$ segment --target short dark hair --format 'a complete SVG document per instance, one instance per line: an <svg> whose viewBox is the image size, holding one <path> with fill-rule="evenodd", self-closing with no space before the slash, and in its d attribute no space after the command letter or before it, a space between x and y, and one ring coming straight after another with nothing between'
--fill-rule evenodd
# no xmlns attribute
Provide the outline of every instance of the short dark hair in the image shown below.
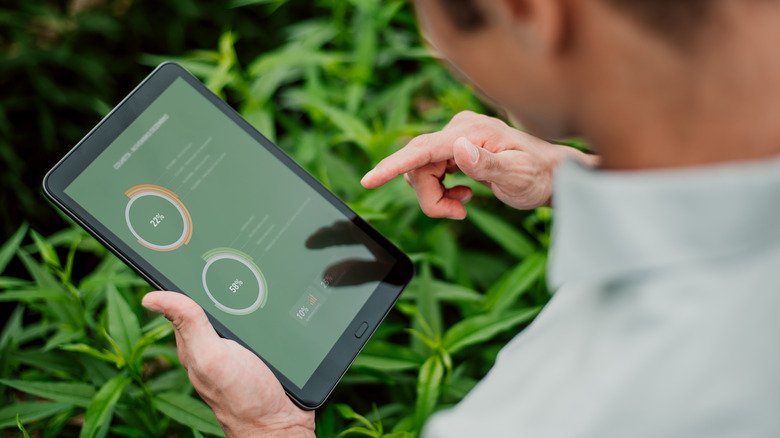
<svg viewBox="0 0 780 438"><path fill-rule="evenodd" d="M603 0L617 8L626 12L650 29L669 37L678 37L691 34L708 15L719 1L715 0ZM475 0L439 0L443 7L457 27L465 31L475 30L483 26L486 21L485 15L479 8Z"/></svg>

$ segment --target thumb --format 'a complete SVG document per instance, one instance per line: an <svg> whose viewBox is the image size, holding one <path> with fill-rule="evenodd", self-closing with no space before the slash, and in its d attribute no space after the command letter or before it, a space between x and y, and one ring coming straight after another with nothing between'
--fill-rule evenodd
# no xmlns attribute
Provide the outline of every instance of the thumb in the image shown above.
<svg viewBox="0 0 780 438"><path fill-rule="evenodd" d="M161 291L147 293L142 300L142 305L151 311L163 314L173 325L188 350L196 350L198 345L203 346L219 338L208 319L203 309L189 297L181 293Z"/></svg>
<svg viewBox="0 0 780 438"><path fill-rule="evenodd" d="M496 155L482 148L476 146L464 137L459 137L454 144L454 155L455 161L459 169L465 174L475 180L491 182L502 177L501 163Z"/></svg>

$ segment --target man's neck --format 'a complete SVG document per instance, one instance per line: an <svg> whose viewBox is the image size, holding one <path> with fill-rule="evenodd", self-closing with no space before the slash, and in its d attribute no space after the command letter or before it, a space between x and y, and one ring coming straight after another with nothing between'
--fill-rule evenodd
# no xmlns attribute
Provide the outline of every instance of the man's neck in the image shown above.
<svg viewBox="0 0 780 438"><path fill-rule="evenodd" d="M761 159L780 154L780 56L776 53L780 43L780 29L776 24L780 18L780 8L773 3L753 2L725 2L730 10L722 13L723 18L702 34L698 43L689 49L674 48L666 41L636 31L631 23L615 23L612 28L592 29L586 37L595 39L588 45L597 49L587 55L591 66L582 78L580 102L590 102L577 109L581 128L602 156L602 168L623 170L682 167Z"/></svg>

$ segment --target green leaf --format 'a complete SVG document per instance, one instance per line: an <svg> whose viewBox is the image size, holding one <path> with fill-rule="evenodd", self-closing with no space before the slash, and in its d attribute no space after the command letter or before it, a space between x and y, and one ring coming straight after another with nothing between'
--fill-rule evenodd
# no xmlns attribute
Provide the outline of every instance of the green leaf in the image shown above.
<svg viewBox="0 0 780 438"><path fill-rule="evenodd" d="M136 315L129 305L118 291L113 285L108 285L107 290L107 307L108 313L107 330L109 335L118 345L124 357L129 358L135 346L141 338L141 329Z"/></svg>
<svg viewBox="0 0 780 438"><path fill-rule="evenodd" d="M23 438L30 438L29 434L25 428L22 422L19 414L17 414L16 419L17 427L23 434Z"/></svg>
<svg viewBox="0 0 780 438"><path fill-rule="evenodd" d="M385 434L382 438L414 438L414 435L409 432L404 431L400 431L398 432L394 432L389 434Z"/></svg>
<svg viewBox="0 0 780 438"><path fill-rule="evenodd" d="M22 261L26 268L37 284L38 286L51 289L61 288L61 284L51 273L24 250L20 250L18 253L19 257Z"/></svg>
<svg viewBox="0 0 780 438"><path fill-rule="evenodd" d="M406 329L407 332L415 338L412 340L417 340L421 342L428 350L433 351L437 351L441 344L441 339L437 337L435 339L426 334L414 329ZM417 313L416 319L423 323L423 329L425 329L424 322L420 320L420 316ZM426 331L430 334L430 329Z"/></svg>
<svg viewBox="0 0 780 438"><path fill-rule="evenodd" d="M423 357L406 347L376 338L370 341L353 363L353 367L360 367L369 368L386 372L409 370L419 368L423 362Z"/></svg>
<svg viewBox="0 0 780 438"><path fill-rule="evenodd" d="M236 62L236 53L234 47L236 40L234 33L228 31L223 33L220 38L219 42L218 65L204 81L207 88L216 94L223 95L223 90L231 81L233 77L232 72L233 67Z"/></svg>
<svg viewBox="0 0 780 438"><path fill-rule="evenodd" d="M358 145L362 147L366 145L371 136L371 132L367 125L358 117L306 93L302 90L291 90L284 96L299 105L312 108L320 112L324 115L342 132L347 136L347 139L355 141Z"/></svg>
<svg viewBox="0 0 780 438"><path fill-rule="evenodd" d="M367 354L362 354L357 357L352 366L359 368L367 368L387 372L393 372L417 369L420 365L420 362L406 359L402 359L391 357L384 357Z"/></svg>
<svg viewBox="0 0 780 438"><path fill-rule="evenodd" d="M10 290L0 293L0 302L8 302L13 301L24 302L28 302L44 300L55 300L62 301L68 299L68 297L62 289L58 288L53 289L43 288L33 288L35 289L14 290Z"/></svg>
<svg viewBox="0 0 780 438"><path fill-rule="evenodd" d="M20 288L21 287L28 286L31 284L30 281L18 278L10 277L0 277L0 289Z"/></svg>
<svg viewBox="0 0 780 438"><path fill-rule="evenodd" d="M485 296L483 307L486 311L492 311L492 313L501 313L509 308L538 281L541 279L545 271L546 263L546 255L539 253L534 253L525 258L522 262L518 264L510 271L501 277L488 291Z"/></svg>
<svg viewBox="0 0 780 438"><path fill-rule="evenodd" d="M5 269L16 253L27 231L28 227L26 223L22 225L0 249L0 273L4 272Z"/></svg>
<svg viewBox="0 0 780 438"><path fill-rule="evenodd" d="M82 383L49 382L43 381L34 381L14 380L0 379L1 384L9 386L26 393L59 402L68 403L77 406L84 407L88 407L95 393L95 389L91 385Z"/></svg>
<svg viewBox="0 0 780 438"><path fill-rule="evenodd" d="M364 425L367 431L376 432L376 426L363 416L354 411L352 407L346 404L337 404L336 407L339 413L344 419L356 421Z"/></svg>
<svg viewBox="0 0 780 438"><path fill-rule="evenodd" d="M175 346L169 345L153 344L146 348L143 352L143 358L160 358L167 361L175 364L179 364L178 354Z"/></svg>
<svg viewBox="0 0 780 438"><path fill-rule="evenodd" d="M90 438L97 437L101 438L105 436L110 425L114 409L126 385L130 383L130 377L123 375L118 375L110 380L99 390L90 403L86 411L84 423L80 433L79 438Z"/></svg>
<svg viewBox="0 0 780 438"><path fill-rule="evenodd" d="M128 360L132 365L137 367L142 365L144 354L148 347L167 336L173 332L173 326L168 323L167 324L154 326L153 328L144 334L135 346Z"/></svg>
<svg viewBox="0 0 780 438"><path fill-rule="evenodd" d="M82 371L78 361L73 360L72 355L57 351L46 351L33 349L31 350L20 350L13 353L12 359L20 363L46 371L61 375L76 376L80 375Z"/></svg>
<svg viewBox="0 0 780 438"><path fill-rule="evenodd" d="M83 365L86 375L93 384L97 386L103 386L105 383L119 374L116 367L101 359L90 356L83 356L79 360Z"/></svg>
<svg viewBox="0 0 780 438"><path fill-rule="evenodd" d="M82 328L85 323L85 316L78 303L74 302L63 303L56 301L49 301L46 306L41 309L45 314L53 315L59 322L73 327ZM42 289L57 289L62 287L58 279L56 279L48 269L38 262L24 249L18 250L18 256L25 266L28 271L35 281L37 286ZM63 291L64 294L68 293Z"/></svg>
<svg viewBox="0 0 780 438"><path fill-rule="evenodd" d="M45 418L47 418L67 410L73 408L73 405L67 403L41 402L21 402L0 408L0 429L16 426L17 414L23 423L28 423Z"/></svg>
<svg viewBox="0 0 780 438"><path fill-rule="evenodd" d="M420 369L417 386L416 415L416 427L419 432L427 419L437 406L441 389L441 385L444 375L444 365L439 355L430 356Z"/></svg>
<svg viewBox="0 0 780 438"><path fill-rule="evenodd" d="M357 76L358 81L353 81L351 85L362 84L371 78L376 57L378 33L375 27L376 6L376 2L366 2L364 7L359 7L359 12L356 16L353 25L357 32L356 51L355 50L356 59L353 67Z"/></svg>
<svg viewBox="0 0 780 438"><path fill-rule="evenodd" d="M64 344L68 344L85 338L85 335L83 331L70 331L62 328L53 335L47 338L46 342L43 348L44 351L48 351L52 349L56 348Z"/></svg>
<svg viewBox="0 0 780 438"><path fill-rule="evenodd" d="M221 436L225 436L212 410L203 402L183 394L172 392L158 394L154 399L155 406L158 410L172 419L179 423L205 433Z"/></svg>
<svg viewBox="0 0 780 438"><path fill-rule="evenodd" d="M451 378L448 388L448 397L452 400L459 400L465 397L480 381L476 378L459 375Z"/></svg>
<svg viewBox="0 0 780 438"><path fill-rule="evenodd" d="M24 306L16 306L9 316L0 335L0 352L5 352L7 347L13 338L14 339L21 331L22 323L22 319L24 312Z"/></svg>
<svg viewBox="0 0 780 438"><path fill-rule="evenodd" d="M159 375L154 377L151 381L148 382L150 390L154 393L158 393L175 390L180 393L188 393L192 391L188 378L187 370L182 367L174 367L174 368Z"/></svg>
<svg viewBox="0 0 780 438"><path fill-rule="evenodd" d="M357 436L361 436L375 438L380 438L380 433L374 430L363 427L352 427L346 429L339 433L338 437L342 437L350 435Z"/></svg>
<svg viewBox="0 0 780 438"><path fill-rule="evenodd" d="M451 279L455 278L456 273L459 260L459 249L456 237L453 232L453 228L449 222L441 222L435 229L428 233L427 240L434 249L438 266L443 270L445 278Z"/></svg>
<svg viewBox="0 0 780 438"><path fill-rule="evenodd" d="M48 324L43 321L29 324L15 334L14 339L18 345L22 345L32 341L46 339L55 328L52 324Z"/></svg>
<svg viewBox="0 0 780 438"><path fill-rule="evenodd" d="M79 343L75 344L68 344L60 346L59 348L66 351L78 352L83 353L98 359L115 364L121 361L119 357L114 354L107 351L100 351L95 348L83 343Z"/></svg>
<svg viewBox="0 0 780 438"><path fill-rule="evenodd" d="M442 347L451 354L453 354L469 346L488 341L498 334L504 331L531 320L536 316L542 307L533 307L535 308L524 309L502 317L491 314L483 314L467 318L453 325L445 334L442 343Z"/></svg>
<svg viewBox="0 0 780 438"><path fill-rule="evenodd" d="M468 218L483 232L508 252L513 255L521 259L526 257L534 251L536 247L532 240L516 228L497 216L486 211L470 205L471 206L467 206Z"/></svg>
<svg viewBox="0 0 780 438"><path fill-rule="evenodd" d="M429 291L440 301L458 303L472 303L484 301L485 296L474 290L452 283L445 282L440 280L432 280L429 286ZM404 299L417 299L417 294L420 293L420 288L412 288L405 291L401 298Z"/></svg>
<svg viewBox="0 0 780 438"><path fill-rule="evenodd" d="M127 426L123 426L112 426L109 430L112 435L116 435L133 438L147 438L149 435L149 433L143 430Z"/></svg>
<svg viewBox="0 0 780 438"><path fill-rule="evenodd" d="M32 229L30 233L33 239L35 245L43 261L51 266L61 267L61 264L59 258L53 246L37 232Z"/></svg>
<svg viewBox="0 0 780 438"><path fill-rule="evenodd" d="M410 286L416 289L417 300L416 301L419 312L418 317L412 321L412 329L420 333L425 333L429 339L435 341L439 339L441 335L443 322L442 321L441 308L436 296L431 292L432 274L430 265L427 261L422 263L418 275L415 280ZM414 349L419 353L428 355L418 346Z"/></svg>

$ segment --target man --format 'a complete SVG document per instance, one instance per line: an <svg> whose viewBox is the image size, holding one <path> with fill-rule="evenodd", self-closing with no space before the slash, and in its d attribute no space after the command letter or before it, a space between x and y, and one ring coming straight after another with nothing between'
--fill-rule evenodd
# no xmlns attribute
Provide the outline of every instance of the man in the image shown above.
<svg viewBox="0 0 780 438"><path fill-rule="evenodd" d="M432 217L463 218L470 191L464 187L445 188L440 181L446 172L458 171L489 184L498 198L516 208L532 208L550 202L554 169L556 218L549 276L557 294L533 324L504 348L490 373L456 408L435 415L424 430L428 437L489 436L556 437L780 437L780 317L780 153L780 1L765 0L417 0L419 19L430 44L476 85L534 133L546 138L575 134L586 136L599 152L600 160L527 136L494 119L466 113L456 116L442 132L421 136L377 166L362 181L368 189L403 174L416 192L423 210ZM196 389L214 410L228 436L314 436L314 413L297 410L262 363L235 343L219 339L196 304L178 294L151 293L143 301L148 308L164 313L174 322L180 356Z"/></svg>

